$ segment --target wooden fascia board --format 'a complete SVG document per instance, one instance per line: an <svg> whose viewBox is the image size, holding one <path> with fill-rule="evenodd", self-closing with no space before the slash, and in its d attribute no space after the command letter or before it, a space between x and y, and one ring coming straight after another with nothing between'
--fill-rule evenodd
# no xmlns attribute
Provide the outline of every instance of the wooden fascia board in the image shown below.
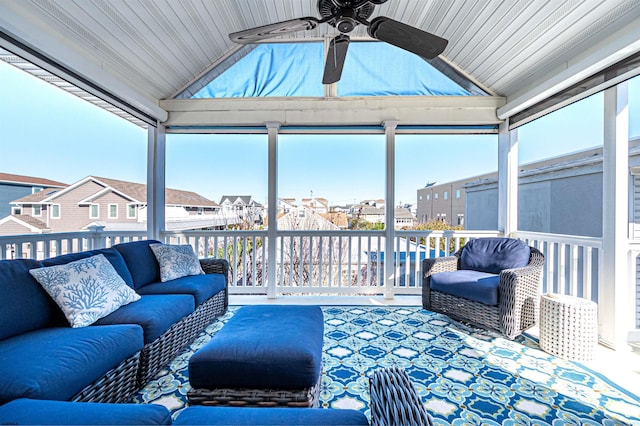
<svg viewBox="0 0 640 426"><path fill-rule="evenodd" d="M285 126L377 126L388 120L398 121L400 125L421 125L425 126L456 125L495 125L500 123L496 110L505 104L505 98L489 96L437 96L431 97L417 96L385 97L298 98L252 98L222 99L179 99L161 101L161 107L169 112L169 119L163 124L169 128L185 126L263 126L267 122L278 122Z"/></svg>

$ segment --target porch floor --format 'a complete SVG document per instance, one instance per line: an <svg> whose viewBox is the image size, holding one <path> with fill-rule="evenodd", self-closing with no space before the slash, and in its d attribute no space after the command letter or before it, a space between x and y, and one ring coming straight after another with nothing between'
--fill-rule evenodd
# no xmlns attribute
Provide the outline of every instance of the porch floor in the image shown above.
<svg viewBox="0 0 640 426"><path fill-rule="evenodd" d="M319 306L341 305L398 306L421 306L421 296L396 296L392 299L386 299L382 296L279 296L274 299L270 299L265 296L230 295L229 305L280 304L321 305ZM640 397L640 351L631 349L625 350L613 350L602 345L598 345L595 352L595 359L581 364L607 378L621 387ZM526 332L536 338L540 337L538 327L533 327Z"/></svg>

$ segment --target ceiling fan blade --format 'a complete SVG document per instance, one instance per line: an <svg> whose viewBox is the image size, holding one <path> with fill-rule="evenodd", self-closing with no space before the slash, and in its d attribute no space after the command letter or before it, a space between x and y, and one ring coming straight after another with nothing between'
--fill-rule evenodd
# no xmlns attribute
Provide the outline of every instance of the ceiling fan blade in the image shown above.
<svg viewBox="0 0 640 426"><path fill-rule="evenodd" d="M327 55L322 83L325 84L331 84L340 80L347 52L350 40L349 36L341 34L331 40Z"/></svg>
<svg viewBox="0 0 640 426"><path fill-rule="evenodd" d="M230 40L236 43L243 44L247 44L289 33L305 30L315 29L319 22L315 17L304 17L280 22L257 27L229 34Z"/></svg>
<svg viewBox="0 0 640 426"><path fill-rule="evenodd" d="M447 40L432 34L386 17L377 17L371 23L367 31L371 37L381 40L413 53L427 59L433 59L442 53L448 44Z"/></svg>

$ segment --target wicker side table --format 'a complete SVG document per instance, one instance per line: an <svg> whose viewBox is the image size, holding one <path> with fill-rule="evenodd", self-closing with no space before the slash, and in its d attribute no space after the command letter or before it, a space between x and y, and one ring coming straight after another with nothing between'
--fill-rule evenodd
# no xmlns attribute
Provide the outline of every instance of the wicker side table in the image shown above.
<svg viewBox="0 0 640 426"><path fill-rule="evenodd" d="M584 298L555 294L542 294L540 308L540 334L539 345L544 351L562 358L580 361L588 361L593 359L595 349L598 339L597 304Z"/></svg>

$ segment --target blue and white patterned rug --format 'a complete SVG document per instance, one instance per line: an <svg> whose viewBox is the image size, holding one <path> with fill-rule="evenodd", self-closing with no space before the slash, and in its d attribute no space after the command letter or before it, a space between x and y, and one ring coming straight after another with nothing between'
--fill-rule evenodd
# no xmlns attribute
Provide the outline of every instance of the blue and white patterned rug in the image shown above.
<svg viewBox="0 0 640 426"><path fill-rule="evenodd" d="M625 391L598 374L575 362L561 360L540 350L536 341L526 336L510 341L490 332L470 328L451 320L445 316L416 307L323 306L325 325L323 367L320 400L324 408L351 408L361 410L369 417L368 376L375 368L396 365L407 371L426 408L434 417L437 425L598 425L640 424L640 398ZM186 403L186 394L189 389L187 364L191 354L209 340L239 308L232 306L226 314L207 328L186 351L181 354L136 396L135 402L163 404L176 416Z"/></svg>

